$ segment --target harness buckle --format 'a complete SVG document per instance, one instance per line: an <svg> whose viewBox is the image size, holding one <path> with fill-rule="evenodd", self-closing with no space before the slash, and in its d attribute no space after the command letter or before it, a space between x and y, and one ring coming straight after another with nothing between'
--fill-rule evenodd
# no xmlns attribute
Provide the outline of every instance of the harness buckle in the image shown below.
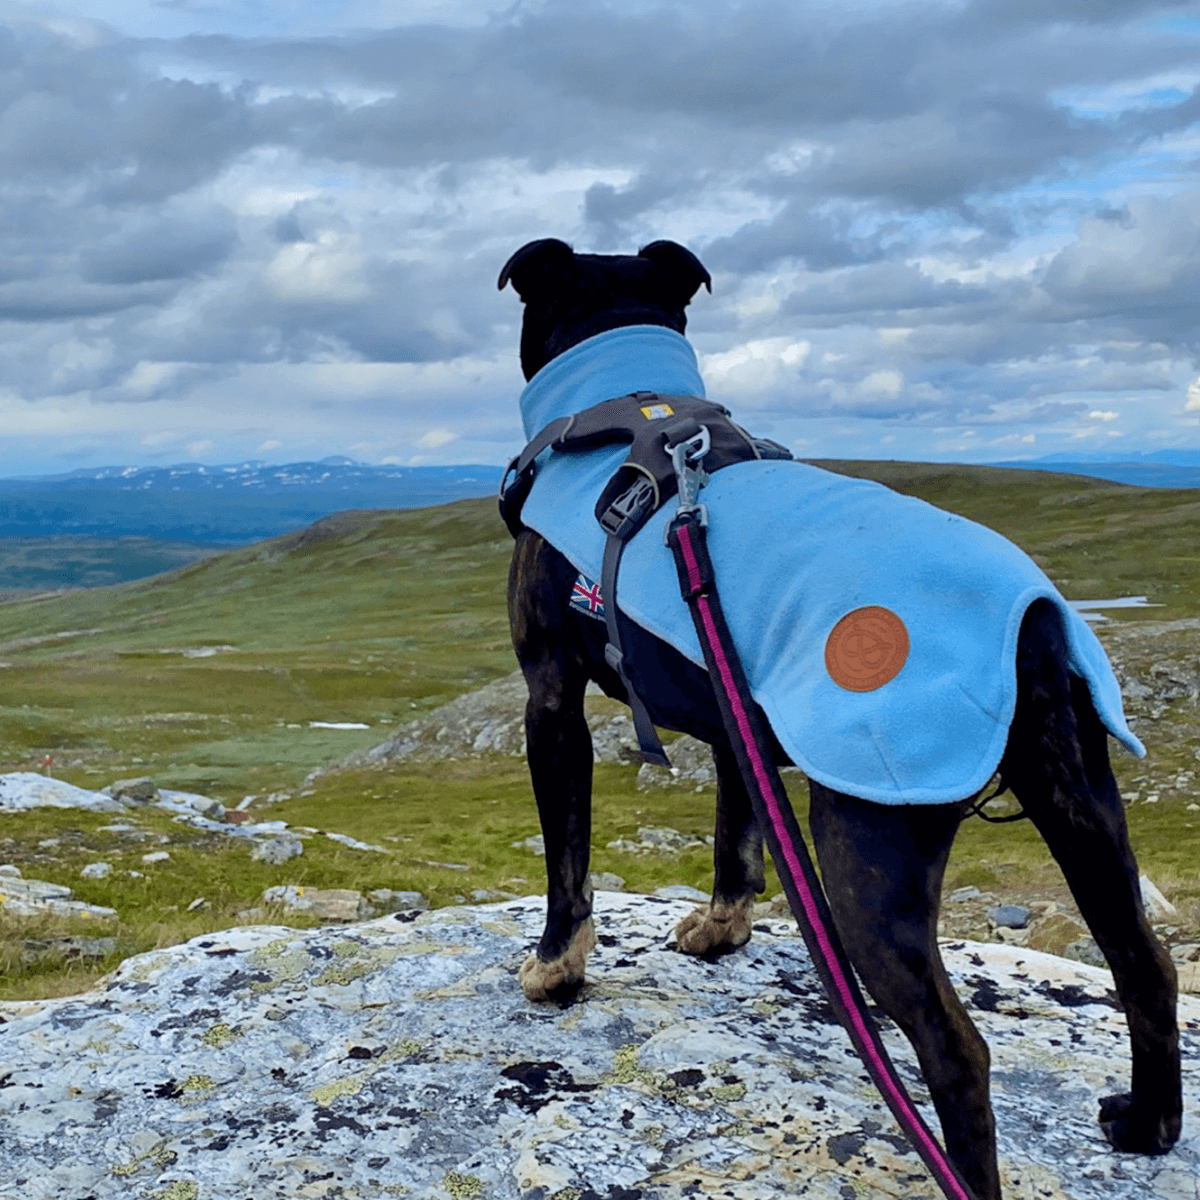
<svg viewBox="0 0 1200 1200"><path fill-rule="evenodd" d="M648 514L657 504L657 488L651 480L640 474L628 488L613 499L598 519L605 532L624 541L640 528Z"/></svg>

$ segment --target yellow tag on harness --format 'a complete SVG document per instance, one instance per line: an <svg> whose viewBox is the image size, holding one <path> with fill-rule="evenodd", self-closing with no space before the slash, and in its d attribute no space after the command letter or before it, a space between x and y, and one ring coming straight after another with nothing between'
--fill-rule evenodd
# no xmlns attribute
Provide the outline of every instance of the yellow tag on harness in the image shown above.
<svg viewBox="0 0 1200 1200"><path fill-rule="evenodd" d="M641 411L648 420L660 419L674 415L674 411L670 405L663 403L657 403L647 406L641 407Z"/></svg>

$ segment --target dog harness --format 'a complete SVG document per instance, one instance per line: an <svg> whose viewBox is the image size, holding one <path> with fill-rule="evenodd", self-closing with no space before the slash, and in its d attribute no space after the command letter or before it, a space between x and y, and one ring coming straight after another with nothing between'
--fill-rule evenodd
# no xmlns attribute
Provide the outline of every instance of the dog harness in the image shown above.
<svg viewBox="0 0 1200 1200"><path fill-rule="evenodd" d="M605 620L607 637L606 661L618 674L625 687L643 760L662 767L670 765L649 715L626 670L617 617L617 586L620 560L626 543L676 491L682 476L676 458L665 452L666 446L703 444L704 471L694 476L707 482L708 472L751 459L792 459L791 452L774 441L752 437L732 421L728 409L697 397L638 391L626 396L606 400L579 413L557 419L542 429L510 464L501 483L500 512L514 538L521 531L521 511L534 483L538 456L547 449L574 454L614 443L629 443L628 454L600 494L593 512L607 536L599 585L580 575L569 603Z"/></svg>

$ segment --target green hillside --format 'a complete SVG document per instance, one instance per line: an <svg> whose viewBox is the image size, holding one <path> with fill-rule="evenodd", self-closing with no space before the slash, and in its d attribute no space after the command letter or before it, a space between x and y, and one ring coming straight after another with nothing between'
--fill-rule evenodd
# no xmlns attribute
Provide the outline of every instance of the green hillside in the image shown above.
<svg viewBox="0 0 1200 1200"><path fill-rule="evenodd" d="M333 773L301 788L306 773L383 739L396 724L514 669L505 613L505 579L511 542L490 500L468 500L424 510L343 513L302 531L132 584L0 602L0 772L41 767L87 787L138 774L230 802L254 792L257 815L309 831L302 857L271 866L252 860L244 840L189 832L160 809L138 809L134 834L121 833L108 814L46 809L3 815L0 857L32 878L73 887L78 898L117 910L105 947L81 959L69 938L93 935L95 923L60 918L32 920L0 911L0 999L78 991L129 954L253 920L306 924L313 918L255 907L265 886L417 890L438 906L503 891L525 894L544 888L542 863L523 844L538 826L525 766L517 759L495 757ZM1046 473L899 463L822 464L875 479L992 525L1028 548L1072 598L1144 594L1162 608L1116 612L1104 638L1134 677L1151 682L1151 697L1134 705L1151 757L1115 759L1140 864L1180 908L1175 940L1200 939L1193 782L1200 743L1188 680L1195 676L1195 631L1189 621L1163 630L1161 620L1196 616L1200 607L1200 557L1193 534L1200 492L1141 489ZM609 764L596 768L592 869L618 873L635 892L672 882L711 888L711 851L704 846L669 855L637 856L607 847L650 823L699 837L712 830L713 789L637 792L634 764ZM1007 902L1071 905L1057 871L1028 823L997 826L967 821L947 871L947 890L972 885ZM1080 935L1080 926L1062 915L1038 935L1037 948L1058 950ZM318 835L319 830L348 835L385 848L368 854ZM116 868L107 879L81 879L80 869L101 858ZM802 821L808 804L801 779L787 777ZM148 870L143 853L168 844L170 858ZM363 723L366 730L312 729L310 721ZM985 923L954 934L987 937Z"/></svg>
<svg viewBox="0 0 1200 1200"><path fill-rule="evenodd" d="M53 756L57 771L79 783L152 770L161 783L229 796L295 786L307 771L375 740L395 723L513 669L505 612L505 577L511 543L491 501L482 498L421 510L340 513L304 530L137 583L0 604L0 659L4 688L0 713L0 769L14 770ZM1144 594L1163 606L1154 617L1192 616L1200 596L1200 553L1195 536L1200 491L1137 488L1050 473L927 464L829 462L820 465L879 481L990 525L1026 547L1072 599ZM308 721L367 723L371 729L357 732L308 729Z"/></svg>

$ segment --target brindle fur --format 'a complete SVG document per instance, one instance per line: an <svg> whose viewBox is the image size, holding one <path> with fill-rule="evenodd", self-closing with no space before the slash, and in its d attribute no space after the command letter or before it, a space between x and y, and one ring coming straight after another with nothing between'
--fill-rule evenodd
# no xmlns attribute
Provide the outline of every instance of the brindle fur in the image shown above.
<svg viewBox="0 0 1200 1200"><path fill-rule="evenodd" d="M1130 1028L1132 1090L1101 1101L1100 1124L1115 1149L1150 1154L1166 1153L1180 1135L1182 1105L1174 967L1146 920L1120 796L1109 764L1107 737L1083 682L1067 673L1064 635L1053 607L1043 600L1030 607L1021 627L1017 656L1018 701L1000 771L1055 857L1110 968ZM937 920L943 875L954 837L973 797L954 804L882 805L837 792L814 781L810 783L812 836L838 932L868 992L911 1040L939 1116L948 1153L980 1200L1001 1200L988 1085L989 1051L948 980L937 946ZM537 949L520 969L521 984L530 999L564 998L583 985L586 955L594 944L589 866L592 748L583 705L586 684L594 680L609 697L627 699L621 680L604 661L604 625L577 612L567 602L576 573L565 557L534 531L523 530L516 542L508 586L512 640L530 692L526 715L529 766L545 842L548 885L547 921ZM709 275L692 254L673 243L656 242L636 256L577 255L563 243L549 238L516 252L499 279L513 283L525 305L520 361L527 379L553 357L595 333L631 324L657 324L684 332L684 308ZM625 621L622 634L638 688L657 725L697 736L712 744L718 779L712 901L684 919L674 931L680 951L711 956L730 952L749 940L752 901L765 888L762 837L725 736L707 674L670 647Z"/></svg>

